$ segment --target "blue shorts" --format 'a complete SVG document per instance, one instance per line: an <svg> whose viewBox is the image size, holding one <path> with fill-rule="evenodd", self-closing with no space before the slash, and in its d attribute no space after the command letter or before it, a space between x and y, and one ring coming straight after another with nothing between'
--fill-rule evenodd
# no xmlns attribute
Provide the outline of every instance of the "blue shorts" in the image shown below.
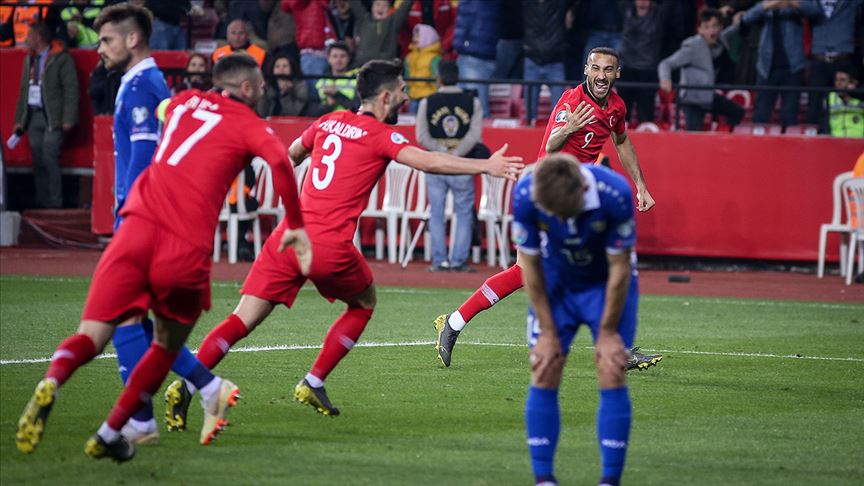
<svg viewBox="0 0 864 486"><path fill-rule="evenodd" d="M567 355L580 325L586 324L590 329L595 343L604 307L606 288L605 284L578 291L570 292L565 298L554 300L550 298L549 302L554 322L557 329L563 353ZM638 276L632 276L618 329L626 348L631 348L635 339L637 320L639 294L638 287ZM536 318L533 308L529 306L527 320L527 335L529 348L533 348L540 333L539 322Z"/></svg>

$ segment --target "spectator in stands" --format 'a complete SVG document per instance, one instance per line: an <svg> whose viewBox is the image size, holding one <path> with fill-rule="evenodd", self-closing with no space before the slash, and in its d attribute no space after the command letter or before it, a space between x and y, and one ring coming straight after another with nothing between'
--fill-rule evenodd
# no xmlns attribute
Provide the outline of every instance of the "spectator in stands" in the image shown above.
<svg viewBox="0 0 864 486"><path fill-rule="evenodd" d="M228 13L229 31L231 22L238 20L246 21L248 40L253 44L257 45L266 51L269 47L267 40L269 30L268 25L269 13L274 7L277 0L253 0L237 1L236 0L228 2Z"/></svg>
<svg viewBox="0 0 864 486"><path fill-rule="evenodd" d="M620 47L625 7L628 2L617 0L584 0L582 10L584 14L582 20L587 30L587 34L582 59L587 59L592 48L604 46L618 51Z"/></svg>
<svg viewBox="0 0 864 486"><path fill-rule="evenodd" d="M501 5L500 0L461 0L458 7L453 45L458 55L457 61L460 75L463 79L479 80L491 78L496 68L495 57L497 53L498 34L501 15ZM462 88L476 90L480 99L484 113L490 113L489 106L489 84L473 83L461 83Z"/></svg>
<svg viewBox="0 0 864 486"><path fill-rule="evenodd" d="M517 14L506 14L502 16L500 24L499 39L496 48L496 68L492 77L502 79L524 79L524 25L523 16L518 14L522 8L521 0L502 0L501 8L503 12L517 12Z"/></svg>
<svg viewBox="0 0 864 486"><path fill-rule="evenodd" d="M336 40L344 42L348 47L352 55L355 55L357 46L355 36L355 29L356 19L350 5L349 0L334 0L334 5L328 12L330 22L333 29Z"/></svg>
<svg viewBox="0 0 864 486"><path fill-rule="evenodd" d="M68 45L68 37L65 24L60 16L61 7L53 4L52 0L31 0L27 2L12 0L0 0L4 4L23 4L15 5L0 6L0 19L3 23L0 27L0 46L14 46L26 48L26 41L30 26L37 23L42 23L47 26L53 40L61 40Z"/></svg>
<svg viewBox="0 0 864 486"><path fill-rule="evenodd" d="M419 24L425 24L434 27L441 39L441 44L446 58L450 59L452 50L453 34L455 23L458 0L399 0L403 1L410 1L412 5L406 25L399 33L399 49L403 58L408 52L413 34L414 27Z"/></svg>
<svg viewBox="0 0 864 486"><path fill-rule="evenodd" d="M334 42L328 46L328 58L329 72L324 74L335 76L351 76L353 78L331 79L319 79L314 86L322 106L329 111L352 110L358 109L360 104L356 94L356 81L353 77L358 69L348 70L351 60L350 53L346 44L339 42Z"/></svg>
<svg viewBox="0 0 864 486"><path fill-rule="evenodd" d="M214 51L212 57L214 63L223 57L238 52L244 52L254 58L260 67L263 63L266 54L265 50L250 42L248 23L244 20L237 19L231 22L228 26L227 34L228 38L228 44L219 48Z"/></svg>
<svg viewBox="0 0 864 486"><path fill-rule="evenodd" d="M327 22L327 11L329 4L329 0L282 0L282 9L292 14L295 19L302 19L302 22L296 22L296 43L300 53L300 64L302 72L306 75L322 75L328 70L327 54L325 47L325 40L333 38L333 33Z"/></svg>
<svg viewBox="0 0 864 486"><path fill-rule="evenodd" d="M368 61L373 59L390 60L398 56L398 35L407 21L412 2L408 0L403 0L397 9L391 12L391 0L372 0L371 10L366 10L360 2L350 2L350 6L356 20L356 29L355 35L359 38L357 47L356 60L356 65L361 66Z"/></svg>
<svg viewBox="0 0 864 486"><path fill-rule="evenodd" d="M65 24L70 42L70 47L94 49L98 46L99 41L98 34L93 28L93 23L101 10L104 0L73 0L70 5L64 8L61 12L61 18Z"/></svg>
<svg viewBox="0 0 864 486"><path fill-rule="evenodd" d="M190 47L194 49L210 49L216 46L216 33L220 20L219 15L214 7L212 0L205 1L199 0L194 0L189 15L189 29L191 45ZM202 44L208 47L201 47Z"/></svg>
<svg viewBox="0 0 864 486"><path fill-rule="evenodd" d="M114 113L116 95L119 89L121 82L122 73L116 70L107 70L102 60L100 60L91 74L88 89L88 95L95 115L110 115Z"/></svg>
<svg viewBox="0 0 864 486"><path fill-rule="evenodd" d="M36 203L41 208L60 208L62 204L62 192L59 162L60 147L65 136L78 122L79 85L73 59L66 50L62 42L51 42L50 31L46 24L38 23L29 26L27 38L28 53L24 60L18 100L14 120L14 133L21 133L25 131L29 134L33 165Z"/></svg>
<svg viewBox="0 0 864 486"><path fill-rule="evenodd" d="M659 4L653 0L636 0L634 4L627 8L624 15L620 54L622 65L627 72L627 81L653 83L658 81L656 68L661 58L662 38L666 27L670 9L674 2L663 2ZM619 88L619 94L626 103L628 116L635 112L639 123L654 121L655 98L656 88Z"/></svg>
<svg viewBox="0 0 864 486"><path fill-rule="evenodd" d="M761 25L760 42L757 63L757 86L802 86L805 62L803 42L803 18L817 18L822 13L817 0L766 0L758 3L740 17L740 23L746 25ZM754 123L769 123L777 97L778 91L757 91L755 101L753 119ZM798 124L799 91L784 91L780 93L781 101L781 120L784 127Z"/></svg>
<svg viewBox="0 0 864 486"><path fill-rule="evenodd" d="M299 67L300 53L296 43L296 25L294 17L291 13L280 8L278 2L271 0L260 0L263 6L265 14L269 15L267 23L267 42L268 48L267 55L264 62L265 66L270 65L272 58L283 54L288 55L295 59Z"/></svg>
<svg viewBox="0 0 864 486"><path fill-rule="evenodd" d="M185 19L187 13L191 8L191 0L145 0L145 6L153 13L153 31L150 38L150 46L152 50L187 50L187 33L181 24Z"/></svg>
<svg viewBox="0 0 864 486"><path fill-rule="evenodd" d="M410 50L405 60L405 78L437 78L438 65L443 55L439 35L431 25L417 24L414 28L413 38ZM410 112L416 113L420 100L436 92L435 84L431 82L411 81L408 85L408 94L411 101Z"/></svg>
<svg viewBox="0 0 864 486"><path fill-rule="evenodd" d="M522 7L522 14L524 21L524 79L531 81L562 81L566 79L564 62L567 49L565 20L570 0L524 0ZM540 89L540 85L534 84L527 87L525 120L529 126L533 126L537 113L537 107ZM559 100L566 89L563 84L549 85L552 105Z"/></svg>
<svg viewBox="0 0 864 486"><path fill-rule="evenodd" d="M657 68L661 89L667 92L672 91L671 73L673 69L681 69L681 83L685 85L714 85L716 80L715 62L724 51L726 41L722 35L730 35L732 28L721 33L721 16L718 10L706 7L699 14L698 34L684 40L680 49L660 63ZM740 122L745 112L739 105L709 89L681 89L679 100L685 115L687 131L702 131L705 114L709 113L726 117L728 124L733 127Z"/></svg>
<svg viewBox="0 0 864 486"><path fill-rule="evenodd" d="M210 58L202 53L198 52L191 52L185 68L186 74L182 82L174 86L173 91L173 95L188 89L197 89L202 91L206 91L212 88L211 67Z"/></svg>
<svg viewBox="0 0 864 486"><path fill-rule="evenodd" d="M861 24L864 13L864 0L851 0L847 1L831 1L817 2L822 12L812 23L812 41L808 77L808 86L825 87L835 82L835 73L839 65L853 61L855 48L855 35L856 21L861 35L864 36L864 28ZM828 128L823 110L825 96L824 92L811 91L808 95L807 123L819 125L821 133L826 133ZM864 46L864 38L861 38L862 46Z"/></svg>
<svg viewBox="0 0 864 486"><path fill-rule="evenodd" d="M481 143L483 116L481 103L474 93L460 89L456 84L460 76L458 66L454 61L444 60L439 65L438 92L422 100L419 106L416 125L416 137L419 143L430 151L446 152L453 155L471 158L484 158L490 155L489 149ZM428 173L426 177L427 193L431 213L429 223L431 236L432 258L431 272L447 271L464 272L476 272L467 262L471 244L475 194L474 175L442 175ZM452 191L456 224L453 252L449 259L445 234L445 203L448 190Z"/></svg>
<svg viewBox="0 0 864 486"><path fill-rule="evenodd" d="M286 54L280 54L271 58L268 62L265 77L267 84L266 90L257 107L258 114L263 117L276 116L310 116L314 114L309 97L308 84L296 78L301 74L299 64L295 58Z"/></svg>
<svg viewBox="0 0 864 486"><path fill-rule="evenodd" d="M829 133L833 136L838 137L864 138L864 101L857 99L842 90L856 90L859 85L857 71L848 65L836 68L834 86L838 91L830 92L827 99Z"/></svg>

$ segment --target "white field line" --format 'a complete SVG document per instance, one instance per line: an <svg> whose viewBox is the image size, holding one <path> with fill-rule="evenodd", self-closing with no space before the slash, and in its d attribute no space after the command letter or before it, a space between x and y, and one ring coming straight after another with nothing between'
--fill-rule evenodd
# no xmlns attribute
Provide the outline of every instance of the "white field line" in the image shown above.
<svg viewBox="0 0 864 486"><path fill-rule="evenodd" d="M727 357L743 357L766 358L793 359L852 362L864 362L864 358L846 357L831 357L771 354L764 353L721 352L655 349L647 349L643 348L642 351L653 353L696 355L705 355ZM230 352L243 353L320 349L321 345L277 345L273 346L257 346L239 347ZM372 348L391 347L428 346L434 345L436 341L409 341L405 342L358 342L355 347L368 347ZM46 363L51 361L50 357L13 360L0 360L0 365ZM512 347L525 348L526 344L471 342L463 342L459 345L485 346L490 347ZM116 354L109 353L98 355L96 359L116 358ZM582 349L594 349L590 346L586 346ZM196 354L197 349L191 351Z"/></svg>

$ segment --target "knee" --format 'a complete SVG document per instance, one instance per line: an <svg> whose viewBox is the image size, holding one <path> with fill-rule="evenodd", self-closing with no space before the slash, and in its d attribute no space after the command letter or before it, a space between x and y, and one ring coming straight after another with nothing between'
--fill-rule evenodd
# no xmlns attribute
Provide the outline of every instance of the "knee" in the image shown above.
<svg viewBox="0 0 864 486"><path fill-rule="evenodd" d="M604 389L609 388L617 388L626 385L626 372L624 368L619 368L611 369L603 367L599 367L597 371L599 387Z"/></svg>
<svg viewBox="0 0 864 486"><path fill-rule="evenodd" d="M359 296L352 301L349 305L369 310L373 310L377 304L377 292L374 285L372 285Z"/></svg>

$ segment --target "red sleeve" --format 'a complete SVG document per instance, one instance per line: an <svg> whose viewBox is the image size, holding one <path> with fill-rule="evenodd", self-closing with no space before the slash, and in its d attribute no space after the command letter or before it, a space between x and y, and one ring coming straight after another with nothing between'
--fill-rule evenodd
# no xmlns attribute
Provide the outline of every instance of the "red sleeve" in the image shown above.
<svg viewBox="0 0 864 486"><path fill-rule="evenodd" d="M613 132L619 135L623 134L626 128L626 124L627 112L626 106L622 101L620 111L620 115L612 128Z"/></svg>
<svg viewBox="0 0 864 486"><path fill-rule="evenodd" d="M317 121L304 130L301 136L301 144L307 151L311 152L313 148L315 134L318 123Z"/></svg>
<svg viewBox="0 0 864 486"><path fill-rule="evenodd" d="M288 229L302 228L304 225L300 209L299 197L292 164L288 157L287 150L280 140L272 132L263 122L256 129L251 140L251 151L257 156L265 160L272 169L274 189L281 197L286 211L285 218Z"/></svg>
<svg viewBox="0 0 864 486"><path fill-rule="evenodd" d="M379 156L387 158L391 160L396 160L400 151L405 147L413 145L407 138L399 132L391 129L387 129L379 136L377 146L378 144Z"/></svg>

